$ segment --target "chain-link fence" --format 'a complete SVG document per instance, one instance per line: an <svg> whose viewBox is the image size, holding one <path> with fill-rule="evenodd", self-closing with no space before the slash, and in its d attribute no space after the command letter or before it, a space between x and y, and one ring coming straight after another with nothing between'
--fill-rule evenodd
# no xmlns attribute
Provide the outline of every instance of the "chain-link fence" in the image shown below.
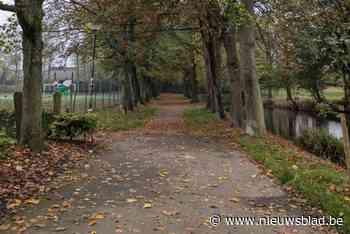
<svg viewBox="0 0 350 234"><path fill-rule="evenodd" d="M58 88L63 84L45 84L43 90L43 107L45 111L49 112L53 112L53 97L54 93L58 91L62 93L62 111L69 112L86 112L90 109L96 110L100 110L106 108L115 106L120 104L121 96L120 86L116 80L112 79L108 79L106 80L96 80L91 86L91 82L85 81L73 82L73 84L65 89Z"/></svg>
<svg viewBox="0 0 350 234"><path fill-rule="evenodd" d="M92 110L96 111L116 106L121 103L121 88L120 84L115 77L111 78L103 79L99 77L93 83L87 79L77 80L75 82L73 78L45 81L42 90L42 101L44 113L52 113L54 108L54 94L59 91L62 95L61 100L61 112L65 112L84 113ZM15 132L14 95L16 91L20 91L22 89L20 83L22 82L14 82L0 83L0 129L13 137Z"/></svg>
<svg viewBox="0 0 350 234"><path fill-rule="evenodd" d="M86 112L90 109L97 110L114 106L119 105L121 100L121 88L118 82L114 79L108 79L106 80L96 80L92 88L90 82L86 81L73 82L70 86L63 89L57 88L65 81L61 81L54 83L47 83L43 85L43 92L42 96L43 108L46 112L53 112L53 94L58 91L62 93L62 111L71 112ZM14 105L13 96L16 91L16 86L11 86L1 85L0 94L0 111L14 111Z"/></svg>

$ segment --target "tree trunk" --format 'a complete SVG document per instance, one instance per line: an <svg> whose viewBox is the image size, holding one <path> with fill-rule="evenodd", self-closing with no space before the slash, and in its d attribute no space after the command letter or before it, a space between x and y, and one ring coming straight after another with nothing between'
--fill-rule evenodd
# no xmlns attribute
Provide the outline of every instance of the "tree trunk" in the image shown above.
<svg viewBox="0 0 350 234"><path fill-rule="evenodd" d="M256 48L255 33L255 25L252 19L247 17L247 22L243 23L240 29L240 72L241 80L244 81L244 87L245 93L244 98L246 101L246 124L245 129L247 134L253 135L262 136L266 134L266 129L264 117L263 103L262 102L260 87L257 77L256 70L256 63L255 52ZM242 0L242 2L249 14L252 16L254 15L254 7L253 9L254 1L252 0Z"/></svg>
<svg viewBox="0 0 350 234"><path fill-rule="evenodd" d="M185 66L183 70L184 70L183 85L183 92L185 97L189 99L192 99L193 93L192 88L192 66Z"/></svg>
<svg viewBox="0 0 350 234"><path fill-rule="evenodd" d="M297 110L298 109L298 105L296 101L294 100L292 92L291 86L288 81L287 83L286 81L286 87L287 101L292 103L292 105L293 109Z"/></svg>
<svg viewBox="0 0 350 234"><path fill-rule="evenodd" d="M145 81L145 98L146 102L150 102L151 100L151 95L152 97L151 92L151 78L150 78L146 76L144 79Z"/></svg>
<svg viewBox="0 0 350 234"><path fill-rule="evenodd" d="M74 112L76 111L76 107L77 95L80 90L79 91L80 81L80 65L79 56L80 55L76 54L76 79L74 92L73 109L72 111Z"/></svg>
<svg viewBox="0 0 350 234"><path fill-rule="evenodd" d="M349 129L350 125L349 116L348 114L342 113L341 116L341 123L343 135L343 141L345 153L345 161L348 172L350 173L350 133Z"/></svg>
<svg viewBox="0 0 350 234"><path fill-rule="evenodd" d="M15 92L14 97L15 116L16 126L16 135L17 143L20 143L21 131L22 112L23 108L23 96L22 92Z"/></svg>
<svg viewBox="0 0 350 234"><path fill-rule="evenodd" d="M221 74L221 55L220 51L221 45L221 41L216 36L212 35L212 32L203 32L202 35L204 43L204 57L206 65L207 76L208 84L208 100L209 98L208 105L212 112L217 112L220 118L225 118L224 108L223 106L220 87L219 85L219 81Z"/></svg>
<svg viewBox="0 0 350 234"><path fill-rule="evenodd" d="M183 81L183 88L184 96L187 98L191 98L191 90L189 76L190 76L189 72L186 67L184 74Z"/></svg>
<svg viewBox="0 0 350 234"><path fill-rule="evenodd" d="M18 20L23 32L23 40L22 44L23 50L23 70L24 74L23 97L23 111L21 127L21 134L20 143L23 145L27 145L34 151L40 151L43 147L42 118L42 52L43 48L42 37L42 26L43 12L42 8L43 2L42 0L16 0L15 3Z"/></svg>
<svg viewBox="0 0 350 234"><path fill-rule="evenodd" d="M141 94L141 89L139 80L137 76L137 68L134 62L133 61L132 68L132 79L134 88L135 96L135 103L141 103L143 105L145 104L143 98Z"/></svg>
<svg viewBox="0 0 350 234"><path fill-rule="evenodd" d="M204 46L204 53L203 53L205 64L206 73L207 81L207 90L208 94L207 99L207 109L214 113L216 112L215 100L213 90L213 84L212 79L213 81L212 74L210 65L210 60L208 51L205 45Z"/></svg>
<svg viewBox="0 0 350 234"><path fill-rule="evenodd" d="M194 51L192 53L192 61L191 78L191 101L192 103L196 103L199 102L198 92L198 88L197 71L197 66L196 59Z"/></svg>
<svg viewBox="0 0 350 234"><path fill-rule="evenodd" d="M243 108L241 96L241 82L239 74L239 63L237 45L237 39L235 27L231 25L231 27L227 29L223 36L224 46L226 51L227 57L227 65L231 83L231 110L232 122L233 126L239 128L243 127Z"/></svg>
<svg viewBox="0 0 350 234"><path fill-rule="evenodd" d="M125 112L132 111L134 110L133 94L132 90L132 86L131 67L132 65L129 60L126 60L124 66L124 70L125 76L122 84L123 86L123 107Z"/></svg>

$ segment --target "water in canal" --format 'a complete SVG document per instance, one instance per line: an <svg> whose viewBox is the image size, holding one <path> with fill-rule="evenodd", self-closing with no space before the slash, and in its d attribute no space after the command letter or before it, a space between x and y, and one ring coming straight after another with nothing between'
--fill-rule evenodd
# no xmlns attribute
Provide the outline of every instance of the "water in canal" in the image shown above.
<svg viewBox="0 0 350 234"><path fill-rule="evenodd" d="M295 112L290 110L271 108L265 108L265 119L267 127L269 131L275 134L283 137L287 139L293 140L301 136L305 130L312 129L324 129L331 135L339 139L343 138L342 137L342 131L340 122L323 118L321 118L305 112Z"/></svg>

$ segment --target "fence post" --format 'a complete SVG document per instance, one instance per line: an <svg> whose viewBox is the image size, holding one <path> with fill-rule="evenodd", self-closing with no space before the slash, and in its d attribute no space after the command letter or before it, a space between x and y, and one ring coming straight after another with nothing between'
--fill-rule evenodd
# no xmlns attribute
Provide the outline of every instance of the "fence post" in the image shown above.
<svg viewBox="0 0 350 234"><path fill-rule="evenodd" d="M60 114L61 112L62 98L62 94L59 92L55 92L53 96L53 110L54 114Z"/></svg>
<svg viewBox="0 0 350 234"><path fill-rule="evenodd" d="M14 100L15 112L16 130L16 138L18 143L20 142L21 130L22 113L23 103L23 93L21 92L15 92L14 95Z"/></svg>

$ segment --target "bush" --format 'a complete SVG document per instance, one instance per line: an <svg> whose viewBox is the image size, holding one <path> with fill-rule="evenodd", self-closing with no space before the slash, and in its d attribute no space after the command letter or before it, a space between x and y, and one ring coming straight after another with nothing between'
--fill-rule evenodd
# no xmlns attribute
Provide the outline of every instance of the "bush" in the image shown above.
<svg viewBox="0 0 350 234"><path fill-rule="evenodd" d="M1 110L0 113L0 124L1 122L0 129L4 131L5 131L6 134L12 137L15 137L16 135L16 128L15 119L15 115L13 111L3 110Z"/></svg>
<svg viewBox="0 0 350 234"><path fill-rule="evenodd" d="M97 127L97 119L95 115L90 113L89 114L71 113L67 113L52 117L54 118L53 122L50 124L49 131L49 137L68 138L72 139L75 137L92 133Z"/></svg>
<svg viewBox="0 0 350 234"><path fill-rule="evenodd" d="M303 134L297 141L298 144L306 150L322 158L331 160L333 162L343 165L345 165L345 153L343 145L341 141L327 133L325 130L306 130Z"/></svg>
<svg viewBox="0 0 350 234"><path fill-rule="evenodd" d="M15 140L10 137L4 132L1 131L0 134L0 159L6 157L7 152L11 146L15 144Z"/></svg>

